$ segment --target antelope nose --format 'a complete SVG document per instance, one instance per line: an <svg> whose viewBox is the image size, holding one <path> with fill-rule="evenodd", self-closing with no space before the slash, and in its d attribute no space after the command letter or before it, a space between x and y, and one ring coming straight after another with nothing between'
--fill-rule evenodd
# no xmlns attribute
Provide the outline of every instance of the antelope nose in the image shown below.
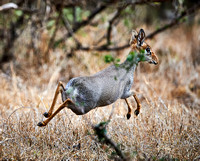
<svg viewBox="0 0 200 161"><path fill-rule="evenodd" d="M156 65L159 63L155 61L154 62L153 60L153 64Z"/></svg>
<svg viewBox="0 0 200 161"><path fill-rule="evenodd" d="M153 60L151 60L151 63L155 65L159 64L158 63L157 61Z"/></svg>

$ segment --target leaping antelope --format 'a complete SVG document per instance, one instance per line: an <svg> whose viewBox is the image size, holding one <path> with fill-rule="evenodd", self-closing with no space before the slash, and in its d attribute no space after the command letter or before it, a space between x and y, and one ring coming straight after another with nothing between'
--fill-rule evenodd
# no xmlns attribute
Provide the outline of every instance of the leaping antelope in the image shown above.
<svg viewBox="0 0 200 161"><path fill-rule="evenodd" d="M128 56L126 60L121 64L117 65L112 65L101 71L93 75L89 76L79 77L73 78L67 83L66 88L60 81L58 84L53 100L52 104L48 112L46 112L43 114L47 119L44 121L37 124L41 127L47 125L51 119L65 107L71 109L74 113L78 115L82 115L87 113L94 108L109 105L113 103L119 99L124 99L128 106L127 120L131 117L131 107L127 99L129 97L133 96L137 104L137 108L134 112L136 116L140 113L141 104L139 100L134 92L130 90L133 83L134 76L134 72L138 63L142 61L146 61L151 64L158 64L158 59L156 55L151 51L151 47L145 42L145 32L141 28L138 34L135 30L132 31L132 35L130 41L131 51ZM63 103L59 107L53 114L53 110L59 93L61 93Z"/></svg>

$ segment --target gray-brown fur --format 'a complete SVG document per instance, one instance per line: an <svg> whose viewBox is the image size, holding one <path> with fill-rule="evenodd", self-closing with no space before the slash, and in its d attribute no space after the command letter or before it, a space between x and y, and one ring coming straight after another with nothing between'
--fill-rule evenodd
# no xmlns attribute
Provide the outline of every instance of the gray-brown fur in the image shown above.
<svg viewBox="0 0 200 161"><path fill-rule="evenodd" d="M70 80L66 86L65 90L62 93L62 101L67 100L65 99L70 98L77 108L77 114L83 114L88 112L92 109L96 107L106 106L107 105L111 104L117 100L118 99L124 99L131 96L133 93L130 92L131 86L132 86L134 73L136 66L136 64L131 64L130 62L126 61L125 62L118 66L114 65L110 66L107 68L91 76L83 77L77 77Z"/></svg>

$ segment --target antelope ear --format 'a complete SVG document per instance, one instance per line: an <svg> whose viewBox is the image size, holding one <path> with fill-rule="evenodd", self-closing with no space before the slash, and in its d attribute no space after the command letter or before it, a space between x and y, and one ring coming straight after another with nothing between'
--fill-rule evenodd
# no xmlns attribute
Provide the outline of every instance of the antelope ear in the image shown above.
<svg viewBox="0 0 200 161"><path fill-rule="evenodd" d="M142 46L143 43L145 39L145 33L143 29L140 29L137 39L137 44L138 46Z"/></svg>
<svg viewBox="0 0 200 161"><path fill-rule="evenodd" d="M132 30L132 33L131 38L129 44L136 43L137 42L137 38L138 34L136 30Z"/></svg>

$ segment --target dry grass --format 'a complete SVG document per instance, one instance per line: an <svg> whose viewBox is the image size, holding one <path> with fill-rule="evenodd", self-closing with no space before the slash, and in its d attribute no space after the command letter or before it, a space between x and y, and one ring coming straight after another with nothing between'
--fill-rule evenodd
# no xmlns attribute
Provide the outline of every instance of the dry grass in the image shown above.
<svg viewBox="0 0 200 161"><path fill-rule="evenodd" d="M9 159L16 160L111 160L113 150L104 145L98 143L91 126L107 120L111 113L113 106L98 108L83 116L77 116L68 109L61 111L46 127L42 128L36 127L37 123L43 119L42 113L48 110L51 103L58 80L61 80L66 83L71 77L95 73L106 66L103 62L102 55L100 54L77 52L75 56L68 59L64 59L64 52L59 48L51 54L50 61L47 65L37 66L31 61L36 59L33 54L28 58L19 53L15 62L3 66L8 72L0 72L0 80L1 78L0 88L0 159L5 160ZM200 89L195 82L200 81L200 64L194 66L191 53L196 42L196 48L199 48L200 40L198 36L200 32L199 27L192 27L193 36L183 28L161 34L153 41L149 42L160 58L160 62L159 66L154 66L147 64L138 66L135 76L135 83L133 87L136 91L142 103L142 107L141 112L138 117L132 116L128 121L126 117L127 108L123 100L119 100L113 105L114 111L111 121L107 128L109 136L115 141L130 160L149 159L154 160L165 159L192 160L200 157L200 110L199 103L200 97L198 92ZM124 58L128 50L118 53L119 58ZM25 49L19 48L14 51L20 53ZM197 90L191 90L191 83L195 88ZM133 107L136 103L131 99ZM94 35L89 35L92 41ZM62 102L59 98L58 104Z"/></svg>

